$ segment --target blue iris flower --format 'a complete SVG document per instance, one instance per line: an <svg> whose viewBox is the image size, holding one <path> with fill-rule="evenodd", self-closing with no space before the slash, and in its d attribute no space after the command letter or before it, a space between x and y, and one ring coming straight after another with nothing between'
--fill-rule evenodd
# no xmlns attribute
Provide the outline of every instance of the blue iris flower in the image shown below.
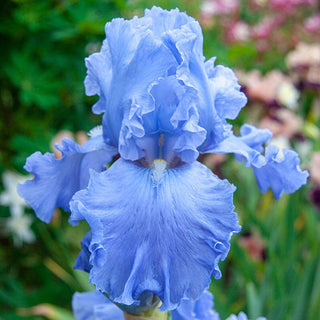
<svg viewBox="0 0 320 320"><path fill-rule="evenodd" d="M72 300L72 308L76 320L123 320L125 319L122 311L107 298L103 294L98 291L92 291L94 292L75 293ZM184 300L183 299L179 307L171 312L171 320L220 320L220 316L213 308L214 305L213 300L213 295L208 291L204 291L196 301ZM248 320L247 314L240 312L238 316L234 315L229 316L226 320ZM266 318L260 317L255 320L266 320Z"/></svg>
<svg viewBox="0 0 320 320"><path fill-rule="evenodd" d="M74 294L72 300L72 309L76 320L124 320L124 316L122 311L107 298L103 294L98 291L92 291L94 292L76 293Z"/></svg>
<svg viewBox="0 0 320 320"><path fill-rule="evenodd" d="M70 222L75 224L83 218L89 223L91 231L83 241L83 248L75 265L90 273L90 281L116 303L130 306L139 303L139 297L147 292L158 296L162 302L160 311L175 309L183 299L197 299L209 285L212 274L217 280L222 276L217 263L227 257L232 234L240 231L233 203L234 186L226 180L221 180L197 160L200 153L233 153L238 161L252 167L262 193L271 187L277 199L284 193L292 193L307 181L308 173L300 170L298 154L290 150L279 151L275 146L268 146L264 151L264 145L272 136L270 132L247 125L242 126L240 136L235 136L227 119L235 119L247 100L231 69L215 64L214 57L206 62L202 52L203 38L199 22L176 9L169 11L154 7L142 17L129 20L115 19L105 25L106 36L100 52L93 54L86 59L87 73L85 85L87 95L99 95L99 99L93 107L93 113L103 113L102 132L95 134L86 144L79 146L70 140L64 140L60 149L64 155L61 160L54 159L53 155L36 153L28 159L25 168L34 175L34 179L19 187L19 192L34 209L38 217L46 222L50 222L55 206L71 212ZM106 171L106 165L117 152L121 157Z"/></svg>
<svg viewBox="0 0 320 320"><path fill-rule="evenodd" d="M248 319L247 315L243 312L241 312L237 315L239 316L233 314L226 319L227 320L248 320ZM259 317L255 320L265 320L267 319L263 317Z"/></svg>

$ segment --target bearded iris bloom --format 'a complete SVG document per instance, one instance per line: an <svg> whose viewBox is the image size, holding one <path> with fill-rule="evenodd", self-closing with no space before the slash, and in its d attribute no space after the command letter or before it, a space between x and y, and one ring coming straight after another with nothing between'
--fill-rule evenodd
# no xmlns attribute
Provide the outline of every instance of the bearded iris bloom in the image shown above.
<svg viewBox="0 0 320 320"><path fill-rule="evenodd" d="M97 291L92 291L94 292L75 293L72 300L72 308L76 320L125 320L124 316L120 309L109 301L104 295ZM182 301L179 307L171 312L171 320L219 320L221 319L218 313L214 309L213 296L210 292L205 290L201 295L199 299L195 301L183 300ZM238 316L232 314L225 320L248 320L247 314L240 312ZM255 320L266 320L266 318L260 317Z"/></svg>
<svg viewBox="0 0 320 320"><path fill-rule="evenodd" d="M218 263L227 257L232 234L240 231L233 203L234 186L226 180L221 180L197 160L200 153L234 153L237 160L253 168L259 187L264 193L270 187L278 199L283 193L292 193L307 181L308 173L300 170L298 154L290 150L280 150L274 146L268 146L264 151L264 145L272 136L269 131L245 125L241 128L241 136L235 136L227 119L235 119L247 100L231 69L214 64L215 58L205 61L202 51L203 40L200 26L197 21L176 9L169 11L154 7L142 17L129 20L115 19L105 25L106 36L100 52L92 54L86 61L87 71L85 86L87 95L99 95L99 99L93 107L93 113L103 114L101 132L96 132L86 144L79 146L71 140L64 140L59 150L64 154L61 160L54 159L53 155L36 153L27 160L26 170L34 174L34 179L19 187L19 192L34 209L40 219L49 223L55 206L71 212L70 222L75 224L84 218L92 229L83 242L83 248L76 262L77 267L90 273L90 281L114 302L123 305L138 305L142 295L155 295L162 301L160 311L175 309L184 299L197 299L208 286L212 275L218 280L221 276ZM106 165L117 152L121 157L106 171Z"/></svg>

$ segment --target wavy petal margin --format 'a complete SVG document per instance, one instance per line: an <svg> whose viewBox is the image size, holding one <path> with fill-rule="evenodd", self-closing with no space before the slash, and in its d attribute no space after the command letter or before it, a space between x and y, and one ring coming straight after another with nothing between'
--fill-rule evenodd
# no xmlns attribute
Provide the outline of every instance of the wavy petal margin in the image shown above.
<svg viewBox="0 0 320 320"><path fill-rule="evenodd" d="M272 189L276 199L279 199L283 193L293 193L306 183L309 175L307 171L302 171L300 167L300 160L298 154L292 150L286 149L280 150L276 145L268 145L264 151L264 144L271 139L272 133L266 129L259 129L251 125L247 124L241 127L241 136L239 137L232 134L216 147L210 150L206 150L205 153L234 153L237 161L244 162L245 166L251 166L253 170L260 190L265 193L269 187ZM265 152L264 156L261 152Z"/></svg>
<svg viewBox="0 0 320 320"><path fill-rule="evenodd" d="M205 290L201 295L199 299L195 301L187 300L183 300L178 308L172 311L171 314L172 320L220 320L218 313L213 310L213 295L209 291Z"/></svg>
<svg viewBox="0 0 320 320"><path fill-rule="evenodd" d="M238 80L236 76L233 71L229 68L221 65L214 66L215 58L212 58L205 62L206 71L209 78L210 86L214 96L215 103L215 107L217 111L220 118L225 119L235 119L238 115L241 109L246 105L247 99L244 93L240 91L241 86L239 85Z"/></svg>
<svg viewBox="0 0 320 320"><path fill-rule="evenodd" d="M93 108L94 112L103 113L103 130L105 141L114 146L118 146L121 156L127 160L135 161L143 158L147 161L155 150L150 144L150 136L154 138L156 146L158 139L157 134L171 134L176 138L176 142L170 144L171 154L185 162L191 163L197 159L199 152L216 147L229 134L226 118L234 119L248 100L241 91L236 77L231 69L220 66L214 66L214 58L206 62L203 53L203 37L200 24L194 19L176 9L168 11L157 7L145 11L145 16L140 18L135 17L131 20L115 19L105 25L106 37L99 53L95 53L86 59L87 75L85 82L86 93L90 95L97 94L101 97ZM172 76L180 87L174 94L179 98L174 104L176 110L172 112L172 105L164 105L171 111L170 120L162 112L158 112L159 100L164 100L174 92L167 90L158 90L167 79L170 83ZM155 123L167 121L166 129L172 124L173 128L167 131L161 127L156 131L150 131L148 120L150 112L158 119ZM181 90L186 93L179 96ZM154 96L156 90L159 97Z"/></svg>
<svg viewBox="0 0 320 320"><path fill-rule="evenodd" d="M81 250L78 255L75 261L74 265L74 269L76 269L84 271L88 273L90 272L92 266L90 264L90 256L91 254L89 250L89 247L92 237L91 231L89 231L84 237L81 241Z"/></svg>
<svg viewBox="0 0 320 320"><path fill-rule="evenodd" d="M236 136L232 133L223 141L214 148L212 149L208 149L201 151L204 153L234 153L237 160L240 162L244 161L245 166L261 166L266 163L265 159L261 153L263 149L263 144L272 138L272 134L269 130L265 129L258 129L251 125L245 125L241 127L241 136Z"/></svg>
<svg viewBox="0 0 320 320"><path fill-rule="evenodd" d="M306 171L302 171L300 167L300 160L298 154L292 150L286 149L279 150L278 146L270 145L266 147L265 155L266 165L259 167L252 167L260 190L264 193L270 188L272 189L276 199L278 200L283 193L292 193L298 190L302 185L306 184L309 173Z"/></svg>
<svg viewBox="0 0 320 320"><path fill-rule="evenodd" d="M79 145L70 139L62 139L62 146L56 145L56 148L62 152L62 159L55 159L54 154L46 153L43 155L39 152L32 154L27 160L24 169L34 175L34 179L18 185L18 192L34 210L38 218L47 223L49 223L52 217L55 207L60 207L69 212L69 203L73 195L78 191L86 187L89 180L89 170L93 169L100 172L106 169L106 164L111 161L113 156L117 153L116 149L110 147L103 142L102 136L98 136L88 140L85 144Z"/></svg>
<svg viewBox="0 0 320 320"><path fill-rule="evenodd" d="M122 311L107 298L103 294L98 291L94 291L92 292L78 293L78 292L73 295L72 302L72 309L76 320L125 320L124 316Z"/></svg>
<svg viewBox="0 0 320 320"><path fill-rule="evenodd" d="M235 187L225 180L220 180L207 168L198 162L173 169L158 168L153 170L139 167L132 163L119 158L105 173L92 172L88 188L77 193L71 203L72 214L70 220L74 222L84 218L89 223L92 233L92 240L89 248L91 252L90 263L93 267L90 271L90 280L99 290L108 294L113 302L129 305L135 303L141 294L146 291L155 293L162 301L161 311L175 309L183 298L197 299L208 285L212 274L217 279L222 276L217 263L226 258L230 247L230 240L232 233L240 231L236 215L233 211L233 194Z"/></svg>
<svg viewBox="0 0 320 320"><path fill-rule="evenodd" d="M226 320L248 320L248 319L247 315L244 312L240 312L237 316L233 314L229 316ZM267 320L267 319L263 317L259 317L255 320Z"/></svg>

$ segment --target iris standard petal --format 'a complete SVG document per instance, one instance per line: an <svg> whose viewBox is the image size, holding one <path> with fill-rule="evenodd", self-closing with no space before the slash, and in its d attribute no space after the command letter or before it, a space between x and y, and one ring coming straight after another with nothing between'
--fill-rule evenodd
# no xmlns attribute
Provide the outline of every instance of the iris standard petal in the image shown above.
<svg viewBox="0 0 320 320"><path fill-rule="evenodd" d="M86 59L86 64L88 68L87 77L85 81L87 94L100 94L100 99L94 107L94 111L101 112L105 112L103 117L104 137L111 144L115 146L122 143L119 139L121 130L126 130L129 126L129 130L135 130L135 123L131 129L130 123L126 123L123 129L122 122L125 116L130 118L131 108L140 108L141 115L148 113L154 109L154 102L150 93L153 83L157 81L160 77L164 77L169 69L176 65L176 61L170 52L162 42L154 36L150 28L152 23L151 19L134 17L132 20L114 19L105 25L106 39L103 43L101 51L92 55Z"/></svg>
<svg viewBox="0 0 320 320"><path fill-rule="evenodd" d="M87 75L85 82L87 94L99 94L99 100L92 110L96 112L104 112L103 121L104 138L107 143L117 147L123 159L134 161L142 159L150 160L150 154L155 154L160 134L175 137L175 142L165 139L171 149L168 153L187 163L195 161L199 153L214 148L230 133L226 118L234 119L246 102L246 98L242 92L234 74L230 69L213 65L212 59L205 63L203 53L203 38L201 28L197 21L176 9L169 11L154 7L150 10L146 10L144 18L135 17L131 20L115 19L106 24L106 38L100 52L92 55L86 59ZM165 83L176 82L175 87L165 91ZM179 99L174 104L162 103L166 99ZM160 104L168 112L157 112Z"/></svg>
<svg viewBox="0 0 320 320"><path fill-rule="evenodd" d="M229 241L232 233L240 231L232 200L235 187L225 180L220 180L207 168L198 162L173 169L166 169L165 161L159 159L153 169L139 167L131 162L119 159L105 172L100 174L93 172L87 189L77 193L71 203L72 218L74 221L85 218L90 225L92 233L92 239L89 249L91 253L90 262L92 266L90 273L90 281L100 290L107 293L113 301L129 305L134 303L144 291L154 292L162 301L161 310L175 309L183 298L197 299L210 282L211 273L216 278L222 277L217 263L227 256L230 246Z"/></svg>
<svg viewBox="0 0 320 320"><path fill-rule="evenodd" d="M182 26L196 20L183 12L180 12L178 8L168 11L163 9L159 7L154 6L150 9L145 9L145 18L151 18L152 22L151 27L153 32L156 36L161 37L165 35L168 31L180 29Z"/></svg>
<svg viewBox="0 0 320 320"><path fill-rule="evenodd" d="M214 66L215 59L211 59L206 62L206 71L208 75L212 91L214 95L215 107L220 117L224 119L235 119L238 115L240 111L247 103L247 99L244 93L240 91L241 86L240 86L236 77L233 71L229 68L225 67L221 65Z"/></svg>
<svg viewBox="0 0 320 320"><path fill-rule="evenodd" d="M213 295L209 291L205 290L201 295L199 299L195 301L187 300L183 300L177 309L173 310L171 313L172 320L220 320L219 315L213 309Z"/></svg>
<svg viewBox="0 0 320 320"><path fill-rule="evenodd" d="M73 295L72 302L72 309L76 320L125 320L122 311L107 298L103 294L98 291L94 291L92 292L78 293L78 292Z"/></svg>
<svg viewBox="0 0 320 320"><path fill-rule="evenodd" d="M43 156L39 151L33 154L27 159L24 169L34 175L34 179L18 185L18 192L34 210L38 218L45 222L49 223L52 217L55 208L60 207L69 212L69 202L74 194L87 186L89 179L89 169L93 169L100 172L106 169L106 164L111 161L113 155L117 154L117 150L106 145L101 136L97 136L90 139L83 145L79 145L70 139L62 139L62 146L56 146L62 153L62 159L55 159L54 154L46 153Z"/></svg>
<svg viewBox="0 0 320 320"><path fill-rule="evenodd" d="M198 157L199 153L197 149L202 143L206 136L206 131L198 125L199 121L199 116L196 106L197 98L191 90L173 76L169 76L160 80L155 84L150 92L155 102L155 110L145 115L140 117L140 128L144 129L143 134L139 136L139 130L135 130L133 137L135 141L135 145L141 146L141 150L144 150L144 157L150 164L154 159L161 158L170 163L174 158L178 158L184 162L190 163L195 161ZM129 120L135 123L135 128L138 128L138 121L133 117ZM122 154L125 159L133 159L126 155ZM127 136L124 142L131 143ZM128 144L127 150L131 150ZM135 159L139 159L138 153ZM158 142L161 138L161 143Z"/></svg>
<svg viewBox="0 0 320 320"><path fill-rule="evenodd" d="M224 134L224 126L225 119L220 118L215 107L214 93L211 89L209 80L206 72L203 53L202 54L203 38L201 28L197 21L192 21L187 25L183 26L181 30L168 33L166 43L172 43L171 48L175 48L176 54L180 56L180 62L176 72L176 77L185 84L188 88L194 92L198 99L196 105L197 111L199 115L199 126L205 129L207 133L205 144L212 146L223 140Z"/></svg>
<svg viewBox="0 0 320 320"><path fill-rule="evenodd" d="M276 199L279 199L283 193L292 193L299 189L302 185L306 183L309 175L307 171L302 171L300 167L300 160L298 154L292 150L286 149L279 150L278 146L272 145L267 146L265 153L266 164L260 167L252 167L260 189L264 194L269 187L272 189Z"/></svg>

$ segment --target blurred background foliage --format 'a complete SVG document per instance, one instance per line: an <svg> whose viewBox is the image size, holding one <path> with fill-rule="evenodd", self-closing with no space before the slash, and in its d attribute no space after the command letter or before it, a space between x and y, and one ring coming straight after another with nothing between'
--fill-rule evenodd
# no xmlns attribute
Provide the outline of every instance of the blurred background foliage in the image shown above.
<svg viewBox="0 0 320 320"><path fill-rule="evenodd" d="M83 83L86 73L84 58L99 49L104 36L104 24L115 17L130 18L134 15L142 15L144 9L156 4L168 9L177 7L198 19L203 27L204 39L204 53L207 58L217 56L217 62L237 70L237 75L249 99L248 105L233 124L236 131L245 122L269 128L289 146L301 154L302 166L310 170L311 178L308 184L298 192L275 202L271 192L261 195L257 188L252 172L229 158L204 156L200 159L221 177L225 176L238 187L235 197L235 204L243 230L233 237L230 254L222 264L223 278L212 283L211 289L215 297L215 307L223 319L233 312L246 311L251 319L264 315L270 320L292 319L319 320L320 300L320 227L319 218L320 196L320 101L320 50L309 47L303 52L300 44L320 46L320 26L319 3L315 1L285 1L275 0L221 1L77 0L2 0L0 15L0 38L2 67L0 71L0 172L2 176L0 218L0 319L47 319L64 320L73 319L71 312L71 300L73 292L91 290L87 275L72 269L74 261L80 249L80 242L89 227L84 223L73 229L67 222L67 215L58 210L49 226L36 220L31 209L22 207L25 217L18 215L16 228L9 227L13 216L10 204L6 203L4 194L14 197L4 177L7 171L24 173L23 168L26 158L35 151L52 152L52 142L61 131L76 135L88 131L102 120L91 112L91 107L98 97L85 97ZM288 58L291 52L298 52L294 58ZM30 232L28 237L22 232ZM283 84L288 85L279 91Z"/></svg>

